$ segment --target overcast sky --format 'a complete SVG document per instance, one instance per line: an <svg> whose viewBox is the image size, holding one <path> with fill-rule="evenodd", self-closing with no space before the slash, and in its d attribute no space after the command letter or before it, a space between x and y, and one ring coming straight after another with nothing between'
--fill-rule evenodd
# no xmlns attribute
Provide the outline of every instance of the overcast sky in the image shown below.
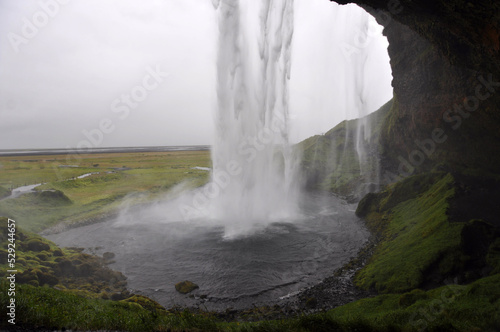
<svg viewBox="0 0 500 332"><path fill-rule="evenodd" d="M213 115L216 108L216 83L215 70L217 42L217 14L210 0L0 0L0 149L84 147L87 141L95 147L211 144L214 127ZM292 69L290 85L292 137L295 141L326 131L347 117L351 118L375 110L392 97L391 78L386 40L368 15L355 5L339 6L327 0L295 0L295 29L292 47Z"/></svg>

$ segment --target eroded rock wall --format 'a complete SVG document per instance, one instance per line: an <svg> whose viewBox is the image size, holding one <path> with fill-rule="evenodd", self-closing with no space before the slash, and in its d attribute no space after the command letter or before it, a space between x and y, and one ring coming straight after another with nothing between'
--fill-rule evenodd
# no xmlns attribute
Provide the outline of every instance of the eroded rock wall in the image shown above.
<svg viewBox="0 0 500 332"><path fill-rule="evenodd" d="M500 102L500 44L499 33L500 3L489 1L452 1L360 0L355 2L374 15L385 28L384 32L390 43L389 52L393 74L395 101L383 127L382 137L385 178L388 181L429 169L442 168L451 170L496 173L500 168L500 113L498 109ZM342 4L349 1L336 1Z"/></svg>

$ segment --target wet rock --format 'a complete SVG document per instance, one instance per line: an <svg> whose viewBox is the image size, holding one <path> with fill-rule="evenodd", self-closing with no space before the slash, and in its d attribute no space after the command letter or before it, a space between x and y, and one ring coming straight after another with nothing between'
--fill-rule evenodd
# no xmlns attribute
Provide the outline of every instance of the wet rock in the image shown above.
<svg viewBox="0 0 500 332"><path fill-rule="evenodd" d="M115 256L115 254L111 252L107 252L103 253L103 259L107 261L112 260Z"/></svg>
<svg viewBox="0 0 500 332"><path fill-rule="evenodd" d="M115 263L115 260L113 259L115 256L115 254L111 252L106 252L102 254L104 255L103 256L104 264L108 264L107 265Z"/></svg>
<svg viewBox="0 0 500 332"><path fill-rule="evenodd" d="M175 289L180 293L183 294L187 294L193 291L194 290L199 288L199 286L192 282L187 280L178 283L175 285Z"/></svg>

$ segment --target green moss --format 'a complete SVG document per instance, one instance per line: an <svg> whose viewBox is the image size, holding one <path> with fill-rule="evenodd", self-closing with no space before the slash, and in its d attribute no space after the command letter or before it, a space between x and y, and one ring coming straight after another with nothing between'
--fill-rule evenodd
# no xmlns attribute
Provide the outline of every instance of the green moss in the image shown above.
<svg viewBox="0 0 500 332"><path fill-rule="evenodd" d="M457 199L464 200L463 194L458 195L457 191L463 192L464 184L455 176L439 172L414 175L389 186L381 193L368 195L360 201L357 211L358 215L365 218L367 226L377 238L379 242L370 261L355 275L355 284L366 289L373 289L382 293L405 292L420 287L435 287L455 278L465 283L474 281L488 273L498 273L498 239L500 232L490 223L477 219L464 222L457 222L459 214L466 202L457 205ZM475 192L469 189L467 198ZM481 213L481 205L474 207Z"/></svg>
<svg viewBox="0 0 500 332"><path fill-rule="evenodd" d="M415 289L410 292L405 293L400 296L399 299L398 303L400 307L407 307L414 304L416 301L423 300L427 299L428 297L427 293L419 289Z"/></svg>
<svg viewBox="0 0 500 332"><path fill-rule="evenodd" d="M467 286L449 285L427 291L416 290L402 295L396 294L388 294L360 300L332 310L328 314L323 316L325 320L328 320L344 327L340 330L347 331L346 326L359 322L369 322L366 330L379 331L399 330L410 331L418 331L424 329L431 331L454 331L495 330L500 328L500 274L481 279Z"/></svg>
<svg viewBox="0 0 500 332"><path fill-rule="evenodd" d="M431 173L427 173L411 176L403 180L390 185L385 192L386 194L381 200L379 209L381 210L389 211L399 204L408 200L416 198L428 190L440 179L447 175L446 173L440 172L433 172Z"/></svg>
<svg viewBox="0 0 500 332"><path fill-rule="evenodd" d="M155 301L144 296L138 295L134 295L130 297L121 301L138 304L141 307L148 310L153 312L156 311L160 311L165 312L166 310L160 304Z"/></svg>
<svg viewBox="0 0 500 332"><path fill-rule="evenodd" d="M45 252L41 252L36 255L36 257L41 261L46 261L50 258L49 257L46 252L44 253Z"/></svg>
<svg viewBox="0 0 500 332"><path fill-rule="evenodd" d="M450 174L443 177L418 197L407 199L411 194L398 196L398 192L407 193L406 187L413 187L415 180L409 179L381 194L385 198L380 201L382 209L391 209L392 213L388 219L383 232L384 239L378 246L369 262L355 277L355 283L364 289L373 288L380 292L402 292L418 287L428 280L427 271L449 251L457 251L460 245L460 235L463 224L449 224L447 217L448 200L454 193L452 186L453 178ZM419 185L418 188L424 188L428 185ZM391 197L398 197L396 203Z"/></svg>
<svg viewBox="0 0 500 332"><path fill-rule="evenodd" d="M158 316L139 306L134 306L127 303L121 303L110 301L88 299L75 295L45 287L34 287L27 285L19 285L16 297L16 326L24 326L28 330L34 330L40 327L52 330L76 329L81 330L105 330L140 331L167 330L161 329L162 325L171 324L172 319L167 315ZM3 307L7 305L8 298L3 288L0 300ZM6 320L2 320L1 327L8 327Z"/></svg>

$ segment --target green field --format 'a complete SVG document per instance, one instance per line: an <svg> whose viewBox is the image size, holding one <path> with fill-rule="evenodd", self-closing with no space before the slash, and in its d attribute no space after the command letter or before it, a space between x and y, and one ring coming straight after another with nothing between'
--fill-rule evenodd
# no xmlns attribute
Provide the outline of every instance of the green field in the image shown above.
<svg viewBox="0 0 500 332"><path fill-rule="evenodd" d="M0 200L0 215L12 218L27 230L39 232L60 222L71 224L81 224L91 222L116 212L125 196L136 193L142 193L145 200L156 198L167 192L177 184L184 183L191 187L201 186L208 180L209 172L192 168L197 167L211 167L210 151L176 151L172 152L116 153L78 155L78 158L62 155L0 157L0 194L6 195L10 189L25 185L45 183L35 189L39 192L26 194L14 199ZM74 178L89 173L99 173L80 179Z"/></svg>

